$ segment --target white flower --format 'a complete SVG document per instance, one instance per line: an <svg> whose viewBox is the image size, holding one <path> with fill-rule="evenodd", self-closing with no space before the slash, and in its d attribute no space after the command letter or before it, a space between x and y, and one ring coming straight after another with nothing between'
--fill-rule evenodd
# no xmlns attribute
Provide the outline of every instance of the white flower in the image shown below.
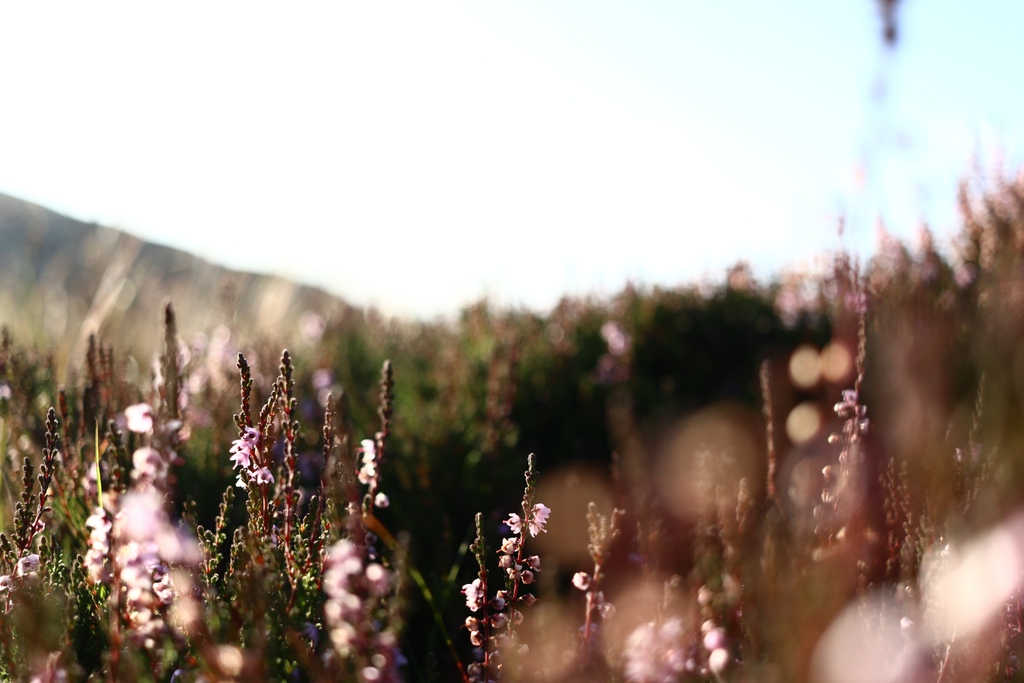
<svg viewBox="0 0 1024 683"><path fill-rule="evenodd" d="M35 573L39 566L40 559L38 554L31 553L18 560L17 569L17 576L24 576Z"/></svg>
<svg viewBox="0 0 1024 683"><path fill-rule="evenodd" d="M576 588L582 591L586 591L590 585L590 576L585 572L578 572L573 576L572 583Z"/></svg>

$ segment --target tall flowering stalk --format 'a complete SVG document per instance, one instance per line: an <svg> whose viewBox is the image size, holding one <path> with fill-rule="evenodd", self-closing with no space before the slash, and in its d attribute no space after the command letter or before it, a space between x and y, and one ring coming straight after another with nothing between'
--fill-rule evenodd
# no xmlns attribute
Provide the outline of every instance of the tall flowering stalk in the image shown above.
<svg viewBox="0 0 1024 683"><path fill-rule="evenodd" d="M357 672L363 681L398 681L397 666L402 659L394 632L388 629L379 617L396 585L393 573L380 562L381 554L376 546L381 534L393 541L389 533L374 513L374 508L386 508L390 504L387 496L379 490L382 463L390 431L393 411L393 375L390 361L385 361L382 368L378 409L380 428L373 439L363 439L357 452L358 458L355 480L366 489L361 491L354 482L350 490L346 530L348 536L333 544L325 559L322 587L328 599L324 611L335 652L342 660L357 663Z"/></svg>
<svg viewBox="0 0 1024 683"><path fill-rule="evenodd" d="M596 634L597 628L593 621L595 613L603 619L611 618L615 613L614 605L607 601L601 588L604 577L603 567L607 561L611 544L620 534L619 524L624 513L621 509L615 508L609 518L598 513L595 502L589 502L587 515L589 539L588 551L594 564L592 573L576 572L572 581L574 586L585 593L586 599L585 618L581 637L582 665L587 666L593 658L593 638Z"/></svg>
<svg viewBox="0 0 1024 683"><path fill-rule="evenodd" d="M819 512L819 517L829 517L831 524L820 527L821 532L828 532L827 542L830 546L842 530L835 528L847 513L843 506L853 503L849 499L851 489L860 475L859 466L862 459L862 438L868 432L869 422L866 413L867 409L862 400L861 393L865 370L866 350L866 320L862 312L858 329L858 353L855 361L856 376L853 388L842 392L841 400L834 405L834 412L843 422L842 433L830 434L829 443L839 443L838 473L834 472L831 465L827 465L822 472L826 485L822 492L822 504L826 507Z"/></svg>
<svg viewBox="0 0 1024 683"><path fill-rule="evenodd" d="M181 590L172 578L175 568L185 568L185 576L200 566L202 555L194 539L173 527L168 512L171 466L181 461L171 447L181 426L180 420L161 420L148 404L136 404L125 409L126 424L131 431L147 437L152 445L142 446L133 453L132 488L123 494L116 489L108 492L85 522L90 531L89 548L82 561L89 581L98 586L107 586L111 617L111 672L117 675L130 675L121 668L122 648L143 652L151 674L157 677L165 676L163 646L167 639L181 646L185 641L183 634L171 626L168 619ZM189 584L184 592L192 592Z"/></svg>
<svg viewBox="0 0 1024 683"><path fill-rule="evenodd" d="M515 629L523 621L522 607L534 604L537 599L532 593L527 593L525 587L533 583L541 567L540 556L526 556L524 550L527 531L533 537L546 530L545 526L551 511L545 504L533 502L535 483L535 456L530 453L525 475L526 483L522 505L523 516L512 512L505 522L514 535L504 539L498 552L499 558L498 566L506 573L506 588L496 592L494 598L488 599L488 574L480 514L476 518L477 536L472 548L479 567L478 577L472 582L463 586L467 606L472 613L481 613L481 617L471 616L465 621L479 659L467 668L470 682L479 683L499 679L502 669L501 654L507 644L514 639Z"/></svg>
<svg viewBox="0 0 1024 683"><path fill-rule="evenodd" d="M324 564L322 587L327 599L324 608L324 617L338 665L354 669L360 681L367 683L395 683L400 680L398 668L403 659L398 647L397 636L390 630L380 627L379 613L394 584L393 574L380 563L366 560L365 549L349 539L342 539L332 546Z"/></svg>
<svg viewBox="0 0 1024 683"><path fill-rule="evenodd" d="M251 414L250 400L253 381L250 368L244 356L239 352L237 363L240 373L241 397L241 412L233 416L240 435L233 443L231 450L234 468L238 470L236 486L249 491L250 522L258 536L270 535L273 525L273 509L269 486L275 482L270 468L269 448L263 446L268 437L270 416L277 399L278 384L276 384L267 403L261 411L258 426L254 426Z"/></svg>

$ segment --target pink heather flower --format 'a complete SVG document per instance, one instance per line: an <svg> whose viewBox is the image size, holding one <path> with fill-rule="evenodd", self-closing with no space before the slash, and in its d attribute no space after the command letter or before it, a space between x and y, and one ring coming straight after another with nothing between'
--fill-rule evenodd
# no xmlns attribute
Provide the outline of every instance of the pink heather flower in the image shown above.
<svg viewBox="0 0 1024 683"><path fill-rule="evenodd" d="M144 402L127 407L124 412L127 422L128 429L137 433L147 433L153 429L153 416L152 407Z"/></svg>
<svg viewBox="0 0 1024 683"><path fill-rule="evenodd" d="M390 502L387 495L383 493L377 493L375 497L374 502L375 507L380 508L385 508L389 507Z"/></svg>
<svg viewBox="0 0 1024 683"><path fill-rule="evenodd" d="M502 539L501 547L499 552L506 555L513 555L517 553L519 548L520 540L517 536ZM515 533L520 533L518 531L521 527L518 516L513 514L506 522ZM511 520L514 516L516 526L512 528L512 522Z"/></svg>
<svg viewBox="0 0 1024 683"><path fill-rule="evenodd" d="M136 480L144 480L153 481L161 478L167 472L167 464L164 457L158 450L148 446L136 450L133 454L133 465L132 478Z"/></svg>
<svg viewBox="0 0 1024 683"><path fill-rule="evenodd" d="M167 515L163 508L162 498L154 492L150 491L127 493L122 499L120 511L117 515L118 525L118 532L128 541L150 541L168 524Z"/></svg>
<svg viewBox="0 0 1024 683"><path fill-rule="evenodd" d="M720 627L716 627L707 632L703 639L703 645L710 653L726 646L726 633L724 629Z"/></svg>
<svg viewBox="0 0 1024 683"><path fill-rule="evenodd" d="M466 603L471 612L476 612L481 609L486 596L483 593L481 580L478 578L471 583L464 585L461 592L466 595Z"/></svg>
<svg viewBox="0 0 1024 683"><path fill-rule="evenodd" d="M246 470L251 464L251 460L254 456L259 437L259 432L255 429L251 427L246 427L242 436L234 441L232 446L229 452L233 454L230 459L234 462L233 468L241 467Z"/></svg>
<svg viewBox="0 0 1024 683"><path fill-rule="evenodd" d="M550 514L550 509L546 506L539 503L533 506L531 518L529 526L531 536L535 537L541 532L546 532L545 526L547 519Z"/></svg>
<svg viewBox="0 0 1024 683"><path fill-rule="evenodd" d="M590 585L590 576L585 572L578 572L573 576L572 583L576 588L582 591L586 591Z"/></svg>
<svg viewBox="0 0 1024 683"><path fill-rule="evenodd" d="M505 522L509 527L512 533L516 535L520 535L522 528L522 522L520 516L515 513L511 513ZM504 546L502 551L504 552Z"/></svg>
<svg viewBox="0 0 1024 683"><path fill-rule="evenodd" d="M364 485L368 485L377 478L376 455L376 448L375 441L371 439L365 439L361 441L362 453L361 460L362 464L358 474L359 481Z"/></svg>
<svg viewBox="0 0 1024 683"><path fill-rule="evenodd" d="M266 483L268 484L274 482L274 478L270 471L266 466L255 471L254 476L256 482L262 484Z"/></svg>

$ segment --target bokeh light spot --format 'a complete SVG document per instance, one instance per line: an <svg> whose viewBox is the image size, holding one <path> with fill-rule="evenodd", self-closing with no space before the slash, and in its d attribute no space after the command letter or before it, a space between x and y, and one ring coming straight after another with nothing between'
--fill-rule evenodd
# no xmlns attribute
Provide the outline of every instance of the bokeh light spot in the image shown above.
<svg viewBox="0 0 1024 683"><path fill-rule="evenodd" d="M851 354L847 347L841 343L829 343L821 352L820 361L821 373L827 381L836 383L848 380L853 368L853 363Z"/></svg>
<svg viewBox="0 0 1024 683"><path fill-rule="evenodd" d="M797 388L806 389L814 386L819 381L821 374L819 355L816 349L809 345L802 345L795 350L790 359L789 368L790 379Z"/></svg>
<svg viewBox="0 0 1024 683"><path fill-rule="evenodd" d="M788 415L785 426L788 438L795 444L802 444L814 437L821 427L821 415L818 407L813 402L805 402L796 406Z"/></svg>

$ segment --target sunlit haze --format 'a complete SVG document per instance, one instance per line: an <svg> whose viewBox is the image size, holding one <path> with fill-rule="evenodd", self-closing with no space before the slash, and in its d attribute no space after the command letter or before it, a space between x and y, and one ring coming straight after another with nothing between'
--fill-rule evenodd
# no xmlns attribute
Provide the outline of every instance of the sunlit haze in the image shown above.
<svg viewBox="0 0 1024 683"><path fill-rule="evenodd" d="M190 3L20 3L0 8L0 190L83 220L109 225L235 268L280 273L387 311L425 315L449 312L484 295L503 303L548 307L564 293L614 292L627 281L673 285L718 272L742 258L766 275L838 247L837 219L847 216L846 245L865 254L874 244L878 217L897 235L912 239L922 220L945 236L956 227L955 184L979 160L1013 169L1021 151L1024 98L1017 71L1024 58L1024 4L902 2L896 49L884 48L876 3L871 0L765 2L544 2Z"/></svg>

